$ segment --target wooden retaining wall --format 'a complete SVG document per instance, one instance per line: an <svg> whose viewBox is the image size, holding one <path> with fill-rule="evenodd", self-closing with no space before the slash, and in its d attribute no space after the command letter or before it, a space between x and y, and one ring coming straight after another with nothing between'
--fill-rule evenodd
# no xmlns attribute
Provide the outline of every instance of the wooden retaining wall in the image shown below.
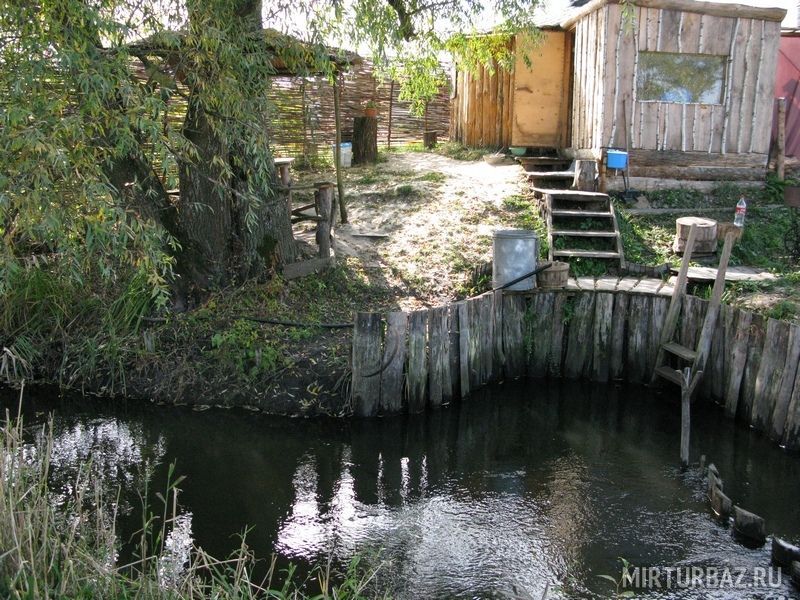
<svg viewBox="0 0 800 600"><path fill-rule="evenodd" d="M474 389L503 380L527 377L559 377L597 381L622 380L635 383L649 383L657 355L658 345L670 298L643 293L566 290L535 291L523 293L494 292L449 305L406 313L357 313L354 326L352 398L354 413L360 417L423 411L469 395ZM750 312L723 305L701 385L700 400L718 403L728 417L740 419L791 450L800 450L800 326L765 318ZM708 302L689 295L682 304L678 340L686 347L696 347Z"/></svg>

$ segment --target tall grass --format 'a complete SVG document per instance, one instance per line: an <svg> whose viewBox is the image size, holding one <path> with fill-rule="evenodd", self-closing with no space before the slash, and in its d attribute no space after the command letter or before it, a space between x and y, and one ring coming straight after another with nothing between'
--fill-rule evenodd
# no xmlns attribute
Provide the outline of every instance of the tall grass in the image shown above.
<svg viewBox="0 0 800 600"><path fill-rule="evenodd" d="M376 597L375 586L376 569L366 569L356 557L344 574L336 574L329 563L315 571L317 594L310 596L304 591L304 581L296 582L291 568L285 573L278 573L273 558L264 577L254 578L256 561L243 539L239 547L227 560L214 558L192 543L191 538L183 529L186 520L178 511L178 479L173 478L172 469L165 494L155 494L160 503L158 510L152 510L147 500L150 491L146 487L140 490L144 508L142 526L135 538L134 560L127 564L118 564L120 545L117 529L116 502L111 501L99 482L90 480L88 467L67 487L72 490L66 499L51 492L52 422L37 432L37 444L30 443L31 432L24 429L21 417L11 418L7 411L0 436L0 597L29 600L70 598L91 599L164 599L177 600L206 598L248 600L258 598L281 599L356 600Z"/></svg>

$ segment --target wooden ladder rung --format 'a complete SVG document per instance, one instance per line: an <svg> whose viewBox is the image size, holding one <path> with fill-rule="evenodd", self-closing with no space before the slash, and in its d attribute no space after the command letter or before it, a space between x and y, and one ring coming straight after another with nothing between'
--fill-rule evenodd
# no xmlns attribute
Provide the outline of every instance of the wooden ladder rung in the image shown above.
<svg viewBox="0 0 800 600"><path fill-rule="evenodd" d="M611 211L600 211L578 210L552 209L550 213L554 216L571 217L577 217L581 218L586 217L592 217L613 218Z"/></svg>
<svg viewBox="0 0 800 600"><path fill-rule="evenodd" d="M552 254L557 257L576 257L599 258L619 258L619 254L614 251L581 250L555 249Z"/></svg>
<svg viewBox="0 0 800 600"><path fill-rule="evenodd" d="M551 234L559 236L580 237L591 237L589 238L598 237L613 238L618 235L616 231L583 230L553 230Z"/></svg>
<svg viewBox="0 0 800 600"><path fill-rule="evenodd" d="M659 376L675 384L681 386L682 378L679 372L672 368L668 366L660 366L656 368L655 373Z"/></svg>
<svg viewBox="0 0 800 600"><path fill-rule="evenodd" d="M693 362L697 356L697 352L675 342L669 342L663 345L664 350L684 360Z"/></svg>

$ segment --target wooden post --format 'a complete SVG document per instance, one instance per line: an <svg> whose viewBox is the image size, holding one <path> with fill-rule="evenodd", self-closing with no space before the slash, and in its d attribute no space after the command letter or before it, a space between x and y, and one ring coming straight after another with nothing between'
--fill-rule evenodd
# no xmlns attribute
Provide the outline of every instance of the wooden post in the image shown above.
<svg viewBox="0 0 800 600"><path fill-rule="evenodd" d="M316 239L319 249L319 257L324 259L331 258L331 219L333 196L333 184L330 182L322 182L317 184L317 189L315 196L319 218L317 222Z"/></svg>
<svg viewBox="0 0 800 600"><path fill-rule="evenodd" d="M734 233L730 232L726 235L722 255L718 267L717 275L701 333L696 356L693 365L693 371L701 371L705 369L705 363L710 352L712 339L720 309L721 302L725 284L725 276L734 241Z"/></svg>
<svg viewBox="0 0 800 600"><path fill-rule="evenodd" d="M333 90L334 100L335 136L335 168L337 183L340 218L343 224L348 222L347 210L346 209L344 186L341 171L341 128L340 105L340 94L339 75L337 72L334 76Z"/></svg>
<svg viewBox="0 0 800 600"><path fill-rule="evenodd" d="M686 282L687 282L689 265L697 233L697 226L692 223L689 233L679 273L671 299L664 325L659 342L659 348L655 365L657 369L664 361L664 345L672 339L678 320L680 314L681 300L685 294ZM657 371L654 370L651 380L651 384L655 383L658 377Z"/></svg>
<svg viewBox="0 0 800 600"><path fill-rule="evenodd" d="M601 153L599 168L598 188L598 192L603 193L607 193L607 167L605 161L605 149Z"/></svg>
<svg viewBox="0 0 800 600"><path fill-rule="evenodd" d="M352 391L353 411L356 416L367 417L376 415L378 411L380 391L381 343L381 316L377 313L357 313L354 321L352 368L353 372L352 383Z"/></svg>
<svg viewBox="0 0 800 600"><path fill-rule="evenodd" d="M597 165L595 160L576 160L576 164L573 185L574 189L582 191L595 191L596 186L595 179L597 172Z"/></svg>
<svg viewBox="0 0 800 600"><path fill-rule="evenodd" d="M292 198L290 166L294 159L295 158L275 158L274 162L278 170L280 180L283 187L287 189L287 211L291 223L292 213Z"/></svg>
<svg viewBox="0 0 800 600"><path fill-rule="evenodd" d="M395 83L393 79L390 83L389 104L388 108L387 129L387 148L391 148L392 121L393 115L393 105L394 89Z"/></svg>
<svg viewBox="0 0 800 600"><path fill-rule="evenodd" d="M690 421L690 408L691 398L697 385L701 379L702 371L696 372L692 378L692 368L686 367L681 374L681 387L682 391L681 412L681 432L680 451L681 465L684 469L688 467L689 463Z"/></svg>
<svg viewBox="0 0 800 600"><path fill-rule="evenodd" d="M777 100L778 104L777 141L776 172L778 179L783 180L785 176L785 133L786 111L786 98L782 97Z"/></svg>

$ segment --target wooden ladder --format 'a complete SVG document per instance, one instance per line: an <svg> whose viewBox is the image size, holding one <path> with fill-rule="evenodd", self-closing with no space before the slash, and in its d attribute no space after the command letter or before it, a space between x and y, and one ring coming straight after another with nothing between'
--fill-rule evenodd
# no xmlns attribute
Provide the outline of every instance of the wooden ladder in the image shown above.
<svg viewBox="0 0 800 600"><path fill-rule="evenodd" d="M676 284L671 299L659 344L659 348L651 383L655 383L660 377L685 388L692 381L690 396L696 388L696 383L702 375L710 350L712 338L718 317L725 284L725 277L735 236L732 232L726 235L714 285L698 343L695 349L686 348L674 339L682 302L685 297L689 266L697 232L696 225L692 225L689 234ZM682 366L680 370L668 365L666 359L668 354L674 356L680 361ZM687 380L686 365L690 365L691 375Z"/></svg>
<svg viewBox="0 0 800 600"><path fill-rule="evenodd" d="M624 255L617 217L609 196L603 193L572 190L561 190L538 188L533 188L534 193L542 199L542 206L547 226L549 249L548 259L552 261L559 258L582 257L619 260L620 267L624 267ZM610 247L604 250L571 248L567 247L555 248L555 241L560 238L592 240L606 240ZM555 225L556 219L561 223L565 222L579 223L575 226ZM592 223L593 227L589 229L580 226L586 223Z"/></svg>

